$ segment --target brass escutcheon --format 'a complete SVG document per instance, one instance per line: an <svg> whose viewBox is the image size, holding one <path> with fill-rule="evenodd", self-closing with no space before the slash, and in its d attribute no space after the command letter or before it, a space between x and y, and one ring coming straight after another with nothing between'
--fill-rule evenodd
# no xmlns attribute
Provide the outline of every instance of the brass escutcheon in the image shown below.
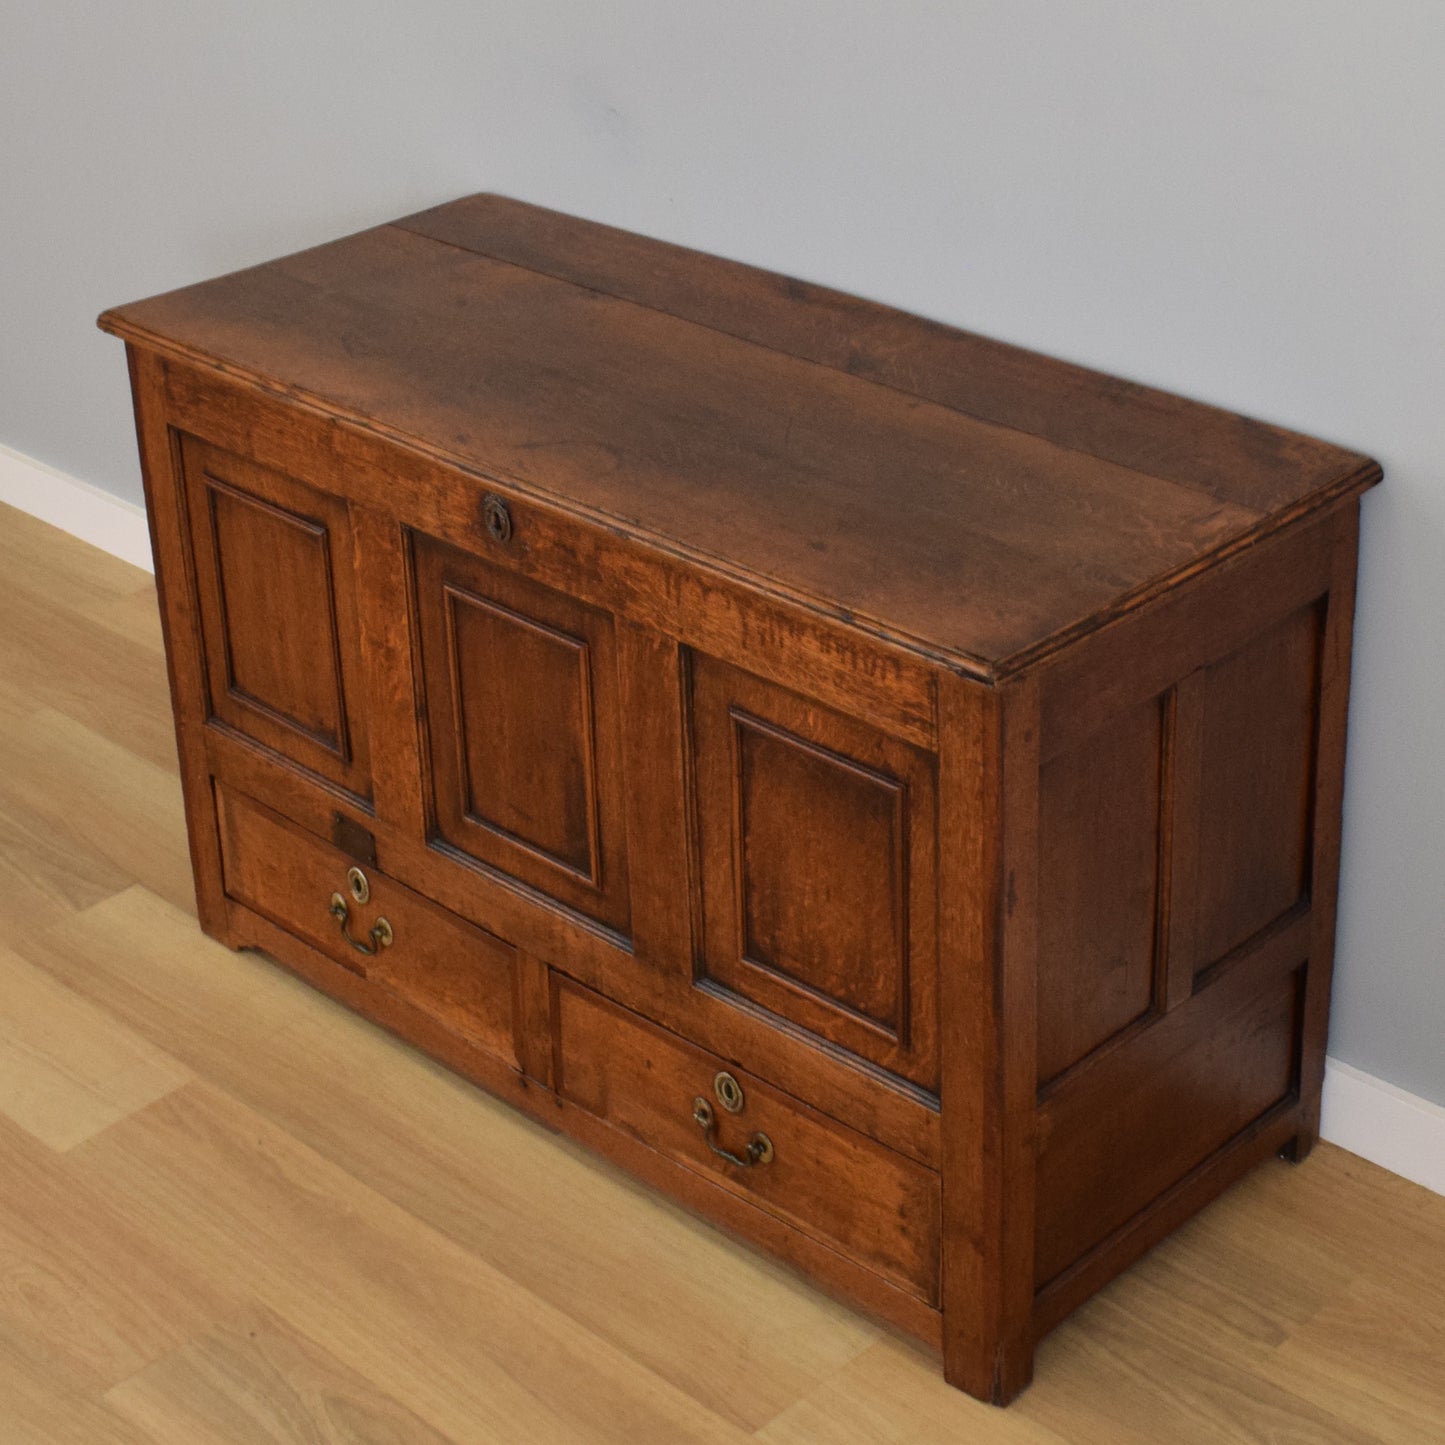
<svg viewBox="0 0 1445 1445"><path fill-rule="evenodd" d="M370 900L370 887L369 882L364 873L358 868L353 866L348 871L346 876L349 890L352 898L358 904L364 905Z"/></svg>
<svg viewBox="0 0 1445 1445"><path fill-rule="evenodd" d="M735 1114L742 1112L745 1101L743 1089L734 1076L724 1070L716 1074L713 1082L714 1092L719 1103L727 1112Z"/></svg>

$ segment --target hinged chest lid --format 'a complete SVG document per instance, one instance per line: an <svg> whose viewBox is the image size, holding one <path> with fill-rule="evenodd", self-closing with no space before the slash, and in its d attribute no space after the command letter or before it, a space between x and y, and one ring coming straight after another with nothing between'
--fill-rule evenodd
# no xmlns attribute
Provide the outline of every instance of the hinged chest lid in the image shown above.
<svg viewBox="0 0 1445 1445"><path fill-rule="evenodd" d="M1010 674L1188 575L1380 477L1378 464L1350 451L812 285L495 196L478 195L248 270L105 313L100 325L134 343L214 365L641 535L983 677Z"/></svg>

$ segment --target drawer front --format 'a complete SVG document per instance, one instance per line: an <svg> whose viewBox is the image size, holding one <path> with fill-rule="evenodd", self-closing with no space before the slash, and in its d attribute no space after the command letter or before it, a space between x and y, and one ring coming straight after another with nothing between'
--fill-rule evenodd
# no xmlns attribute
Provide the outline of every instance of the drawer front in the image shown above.
<svg viewBox="0 0 1445 1445"><path fill-rule="evenodd" d="M354 861L259 803L217 781L215 788L226 894L329 956L334 962L402 998L461 1037L512 1062L520 1063L515 1028L516 954L509 946L433 905L371 866L356 871L366 882L354 890L348 875Z"/></svg>
<svg viewBox="0 0 1445 1445"><path fill-rule="evenodd" d="M939 1176L702 1050L583 989L564 983L559 989L557 1023L560 1039L559 1093L605 1122L831 1246L930 1304L937 1302L939 1277L940 1189ZM725 1070L738 1087L737 1098L719 1077ZM701 1122L694 1112L699 1099L706 1105Z"/></svg>

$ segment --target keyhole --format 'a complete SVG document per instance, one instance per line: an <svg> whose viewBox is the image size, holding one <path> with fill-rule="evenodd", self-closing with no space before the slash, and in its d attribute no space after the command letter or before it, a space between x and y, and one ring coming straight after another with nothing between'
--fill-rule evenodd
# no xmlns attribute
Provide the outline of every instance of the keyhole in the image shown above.
<svg viewBox="0 0 1445 1445"><path fill-rule="evenodd" d="M513 526L510 511L505 501L494 494L489 494L484 498L483 509L484 525L489 536L498 543L505 544L512 538Z"/></svg>

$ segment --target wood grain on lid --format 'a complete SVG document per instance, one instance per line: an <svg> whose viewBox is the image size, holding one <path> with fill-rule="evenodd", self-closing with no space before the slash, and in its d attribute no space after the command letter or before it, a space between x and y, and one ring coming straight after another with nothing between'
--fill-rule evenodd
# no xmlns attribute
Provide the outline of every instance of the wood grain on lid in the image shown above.
<svg viewBox="0 0 1445 1445"><path fill-rule="evenodd" d="M832 292L501 198L481 196L106 314L100 324L134 342L203 359L639 533L912 647L984 674L1012 672L1189 572L1312 509L1379 480L1378 466L1354 453Z"/></svg>

